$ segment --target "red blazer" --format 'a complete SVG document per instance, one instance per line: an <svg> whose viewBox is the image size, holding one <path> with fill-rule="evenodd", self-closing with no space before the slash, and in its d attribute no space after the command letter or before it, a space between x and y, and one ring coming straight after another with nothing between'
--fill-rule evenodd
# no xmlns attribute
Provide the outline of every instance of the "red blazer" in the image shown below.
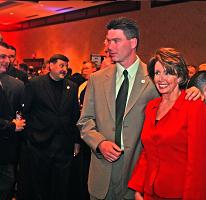
<svg viewBox="0 0 206 200"><path fill-rule="evenodd" d="M189 101L185 100L185 93L183 90L180 96L174 105L163 118L159 120L155 126L156 113L161 100L161 98L154 99L148 103L146 110L146 116L141 138L144 147L139 160L138 160L128 185L130 188L140 192L144 192L150 194L155 194L164 198L182 198L185 200L206 200L206 105L201 100L193 101Z"/></svg>

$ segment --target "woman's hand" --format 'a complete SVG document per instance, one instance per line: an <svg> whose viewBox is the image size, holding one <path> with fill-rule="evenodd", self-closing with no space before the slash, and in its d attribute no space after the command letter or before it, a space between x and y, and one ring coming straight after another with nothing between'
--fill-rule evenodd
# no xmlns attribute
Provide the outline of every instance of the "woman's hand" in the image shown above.
<svg viewBox="0 0 206 200"><path fill-rule="evenodd" d="M143 198L141 194L141 193L136 191L135 194L135 200L143 200Z"/></svg>

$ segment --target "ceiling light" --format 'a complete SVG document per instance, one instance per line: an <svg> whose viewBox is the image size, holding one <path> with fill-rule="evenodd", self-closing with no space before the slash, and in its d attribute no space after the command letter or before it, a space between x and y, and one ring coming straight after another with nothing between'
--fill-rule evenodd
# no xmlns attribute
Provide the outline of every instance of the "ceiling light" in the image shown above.
<svg viewBox="0 0 206 200"><path fill-rule="evenodd" d="M15 13L11 12L8 14L12 15Z"/></svg>

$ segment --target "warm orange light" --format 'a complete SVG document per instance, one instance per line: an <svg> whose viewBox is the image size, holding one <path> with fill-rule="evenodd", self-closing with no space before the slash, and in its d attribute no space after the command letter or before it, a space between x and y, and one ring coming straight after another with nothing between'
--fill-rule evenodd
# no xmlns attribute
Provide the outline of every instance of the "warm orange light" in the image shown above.
<svg viewBox="0 0 206 200"><path fill-rule="evenodd" d="M14 15L14 13L12 12L8 13L11 15Z"/></svg>
<svg viewBox="0 0 206 200"><path fill-rule="evenodd" d="M8 25L12 23L9 22L4 22L0 24L4 25Z"/></svg>

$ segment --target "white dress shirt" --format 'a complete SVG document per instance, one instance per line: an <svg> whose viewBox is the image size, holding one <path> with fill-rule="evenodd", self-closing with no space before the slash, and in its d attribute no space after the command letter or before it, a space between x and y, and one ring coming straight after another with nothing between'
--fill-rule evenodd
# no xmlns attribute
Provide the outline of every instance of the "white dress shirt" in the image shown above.
<svg viewBox="0 0 206 200"><path fill-rule="evenodd" d="M130 66L126 69L128 72L129 87L128 92L126 105L126 107L131 93L134 82L136 75L136 74L138 70L140 59L137 57L136 61ZM124 72L125 68L118 63L115 65L117 66L116 79L116 99L118 94L118 93L121 86L124 80L123 70ZM122 131L121 133L121 149L124 149L123 139L122 135Z"/></svg>

